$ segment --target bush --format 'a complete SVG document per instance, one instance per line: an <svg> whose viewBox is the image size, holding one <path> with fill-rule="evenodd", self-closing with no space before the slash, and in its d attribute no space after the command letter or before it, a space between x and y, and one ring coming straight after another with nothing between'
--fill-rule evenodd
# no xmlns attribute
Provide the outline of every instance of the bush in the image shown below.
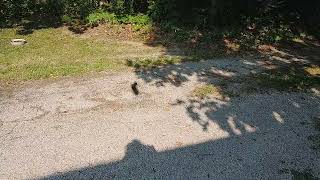
<svg viewBox="0 0 320 180"><path fill-rule="evenodd" d="M110 0L110 2L105 5L105 9L110 12L115 13L119 15L129 15L142 13L146 13L148 10L149 4L149 0Z"/></svg>
<svg viewBox="0 0 320 180"><path fill-rule="evenodd" d="M31 21L38 23L60 23L64 15L65 15L72 19L83 19L87 16L94 10L98 8L99 4L99 0L0 0L0 24L3 26L10 26L16 23L21 23L22 20L26 20Z"/></svg>
<svg viewBox="0 0 320 180"><path fill-rule="evenodd" d="M100 23L105 23L105 22L113 24L132 24L134 29L133 30L137 31L142 29L147 26L151 24L151 20L149 17L149 16L141 14L133 15L117 15L113 13L106 12L106 11L99 10L95 12L90 14L86 19L88 22L90 26L95 26Z"/></svg>
<svg viewBox="0 0 320 180"><path fill-rule="evenodd" d="M118 20L115 14L114 13L110 13L106 12L99 10L101 11L99 11L92 13L86 18L90 25L94 25L95 24L107 22L113 24L119 23L118 22Z"/></svg>
<svg viewBox="0 0 320 180"><path fill-rule="evenodd" d="M151 18L150 20L149 16L141 14L137 14L139 15L128 15L120 17L118 21L121 23L126 24L131 24L133 25L133 29L134 31L138 31L146 27L151 24Z"/></svg>
<svg viewBox="0 0 320 180"><path fill-rule="evenodd" d="M177 0L159 0L155 1L151 1L150 4L149 9L149 13L152 19L159 22L167 21L174 22L174 23L178 22L179 15L177 11Z"/></svg>
<svg viewBox="0 0 320 180"><path fill-rule="evenodd" d="M313 34L318 34L320 27L320 12L319 8L320 4L320 0L311 0L307 2L303 2L298 0L241 0L237 1L233 0L204 0L200 1L188 0L0 0L0 26L10 26L20 23L25 20L43 23L45 21L52 23L66 22L69 24L86 24L87 22L96 24L103 21L114 23L128 23L133 24L139 29L152 21L162 25L161 28L176 30L183 27L198 29L220 28L231 27L241 31L248 26L254 24L261 33L259 39L270 39L267 41L278 41L282 39L286 36L292 36L292 34L299 34L307 29L313 31ZM266 30L262 27L271 27ZM273 36L268 36L270 31ZM256 32L251 35L257 36ZM106 2L102 5L99 3Z"/></svg>
<svg viewBox="0 0 320 180"><path fill-rule="evenodd" d="M0 26L11 26L17 23L19 23L23 20L27 20L37 22L37 23L47 21L56 22L54 21L59 21L63 13L63 4L62 0L47 0L43 1L31 0L0 0Z"/></svg>
<svg viewBox="0 0 320 180"><path fill-rule="evenodd" d="M86 18L87 16L99 7L99 0L64 0L65 11L64 14L67 15L73 19L78 19L82 20Z"/></svg>
<svg viewBox="0 0 320 180"><path fill-rule="evenodd" d="M151 20L150 19L147 15L139 14L137 15L130 15L120 16L119 18L119 22L121 23L128 24L145 25L149 24Z"/></svg>

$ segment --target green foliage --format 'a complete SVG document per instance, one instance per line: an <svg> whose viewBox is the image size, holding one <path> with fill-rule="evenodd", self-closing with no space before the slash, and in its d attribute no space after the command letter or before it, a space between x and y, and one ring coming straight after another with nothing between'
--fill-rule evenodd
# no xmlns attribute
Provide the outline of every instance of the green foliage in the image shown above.
<svg viewBox="0 0 320 180"><path fill-rule="evenodd" d="M320 1L316 0L311 0L307 3L296 0L267 0L263 1L255 0L204 0L200 1L188 0L106 0L102 1L98 0L0 0L0 26L13 26L28 21L43 25L44 21L58 24L63 21L79 30L87 23L94 26L102 22L133 24L135 30L139 30L145 26L150 25L151 20L163 30L177 33L177 39L188 39L188 34L179 29L202 30L224 29L229 28L227 31L238 31L235 36L239 43L245 44L249 46L253 46L262 42L269 42L273 43L292 38L302 32L312 33L315 37L319 36L320 20Z"/></svg>
<svg viewBox="0 0 320 180"><path fill-rule="evenodd" d="M64 7L65 13L65 15L67 15L71 17L73 19L84 19L92 12L96 9L98 8L99 2L98 0L64 0L64 4L65 8Z"/></svg>
<svg viewBox="0 0 320 180"><path fill-rule="evenodd" d="M146 27L151 24L151 20L147 15L139 14L137 15L128 15L119 17L118 22L124 24L132 24L134 29L132 30L138 31Z"/></svg>
<svg viewBox="0 0 320 180"><path fill-rule="evenodd" d="M0 25L4 26L7 25L11 26L17 23L21 23L22 20L27 20L39 23L41 23L45 21L54 23L62 20L63 15L67 15L70 19L83 19L90 13L94 10L98 8L99 0L38 0L0 0Z"/></svg>
<svg viewBox="0 0 320 180"><path fill-rule="evenodd" d="M119 21L120 23L129 24L136 24L145 25L149 24L151 20L150 19L147 15L139 14L137 15L131 15L121 16L119 17Z"/></svg>
<svg viewBox="0 0 320 180"><path fill-rule="evenodd" d="M174 22L179 22L177 21L178 17L178 12L176 11L177 5L176 1L166 0L160 0L156 1L152 1L150 4L150 12L151 16L155 21L159 21L159 22L163 21Z"/></svg>
<svg viewBox="0 0 320 180"><path fill-rule="evenodd" d="M149 1L147 0L110 0L109 3L105 4L104 7L107 11L115 13L119 15L120 14L124 15L125 14L129 15L130 14L146 13L148 11Z"/></svg>
<svg viewBox="0 0 320 180"><path fill-rule="evenodd" d="M208 30L206 29L217 30L226 29L234 34L233 36L239 43L249 47L255 46L260 43L276 43L283 40L291 39L303 32L309 32L316 36L320 28L320 9L314 8L320 6L320 1L312 0L307 3L303 3L297 0L267 0L263 1L253 0L242 0L238 1L230 0L205 0L201 1L183 0L155 0L150 3L150 15L152 19L160 24L162 30L169 31L177 33L177 39L186 39L187 35L183 32L179 32L179 29L190 28L194 30Z"/></svg>
<svg viewBox="0 0 320 180"><path fill-rule="evenodd" d="M66 23L67 24L71 24L73 20L70 16L66 15L63 15L62 18L62 22Z"/></svg>
<svg viewBox="0 0 320 180"><path fill-rule="evenodd" d="M115 14L114 13L110 13L102 11L98 11L93 13L92 13L87 17L87 21L92 25L93 24L102 23L106 22L114 24L118 23L118 20Z"/></svg>
<svg viewBox="0 0 320 180"><path fill-rule="evenodd" d="M133 30L138 31L146 27L151 24L151 20L149 17L149 16L141 14L133 15L117 15L113 13L106 12L106 11L99 10L95 12L90 14L86 19L88 21L89 25L93 26L99 24L99 23L103 23L120 24L129 24L133 25Z"/></svg>
<svg viewBox="0 0 320 180"><path fill-rule="evenodd" d="M63 5L63 0L46 0L42 1L36 0L0 0L0 26L10 25L9 26L19 23L23 20L28 20L33 21L37 23L45 21L55 22L59 21L63 13L64 3Z"/></svg>

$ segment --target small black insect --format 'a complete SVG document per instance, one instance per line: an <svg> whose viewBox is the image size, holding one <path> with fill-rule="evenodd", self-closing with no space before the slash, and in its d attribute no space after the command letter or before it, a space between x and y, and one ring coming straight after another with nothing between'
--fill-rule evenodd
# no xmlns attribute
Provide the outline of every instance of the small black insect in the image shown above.
<svg viewBox="0 0 320 180"><path fill-rule="evenodd" d="M139 91L137 87L138 85L137 81L136 83L135 81L131 86L132 89L135 95L139 95Z"/></svg>

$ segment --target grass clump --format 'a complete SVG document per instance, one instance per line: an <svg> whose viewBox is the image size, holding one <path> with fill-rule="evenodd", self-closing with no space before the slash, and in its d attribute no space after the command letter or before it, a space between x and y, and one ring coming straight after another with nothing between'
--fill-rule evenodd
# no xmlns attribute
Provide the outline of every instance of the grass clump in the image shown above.
<svg viewBox="0 0 320 180"><path fill-rule="evenodd" d="M207 85L205 85L197 87L193 90L192 95L199 98L213 97L221 99L222 97L223 99L223 95L221 94L221 90L220 88L215 86L211 84Z"/></svg>
<svg viewBox="0 0 320 180"><path fill-rule="evenodd" d="M320 76L320 66L312 66L314 67L309 67L305 68L305 71L309 73L310 75L315 76Z"/></svg>

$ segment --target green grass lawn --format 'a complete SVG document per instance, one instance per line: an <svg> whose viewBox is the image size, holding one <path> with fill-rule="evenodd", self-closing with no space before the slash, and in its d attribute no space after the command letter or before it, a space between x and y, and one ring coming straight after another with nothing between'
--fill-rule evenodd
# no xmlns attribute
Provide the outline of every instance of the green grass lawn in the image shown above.
<svg viewBox="0 0 320 180"><path fill-rule="evenodd" d="M34 31L32 34L26 35L16 35L15 29L0 29L0 81L31 80L80 74L89 72L110 71L116 71L126 68L126 60L131 57L151 55L161 51L159 48L153 48L132 43L127 43L123 41L107 41L96 38L91 38L77 37L73 35L64 28L48 28ZM12 46L9 41L14 38L23 38L29 43L22 46Z"/></svg>
<svg viewBox="0 0 320 180"><path fill-rule="evenodd" d="M76 74L93 71L110 70L115 70L120 68L120 63L113 59L112 56L118 47L116 43L108 46L101 42L85 39L77 38L67 34L61 29L45 29L36 31L32 34L24 36L19 35L17 36L14 29L4 29L0 31L0 80L23 80L38 79ZM12 46L9 41L13 38L22 38L27 40L28 44L23 46Z"/></svg>

